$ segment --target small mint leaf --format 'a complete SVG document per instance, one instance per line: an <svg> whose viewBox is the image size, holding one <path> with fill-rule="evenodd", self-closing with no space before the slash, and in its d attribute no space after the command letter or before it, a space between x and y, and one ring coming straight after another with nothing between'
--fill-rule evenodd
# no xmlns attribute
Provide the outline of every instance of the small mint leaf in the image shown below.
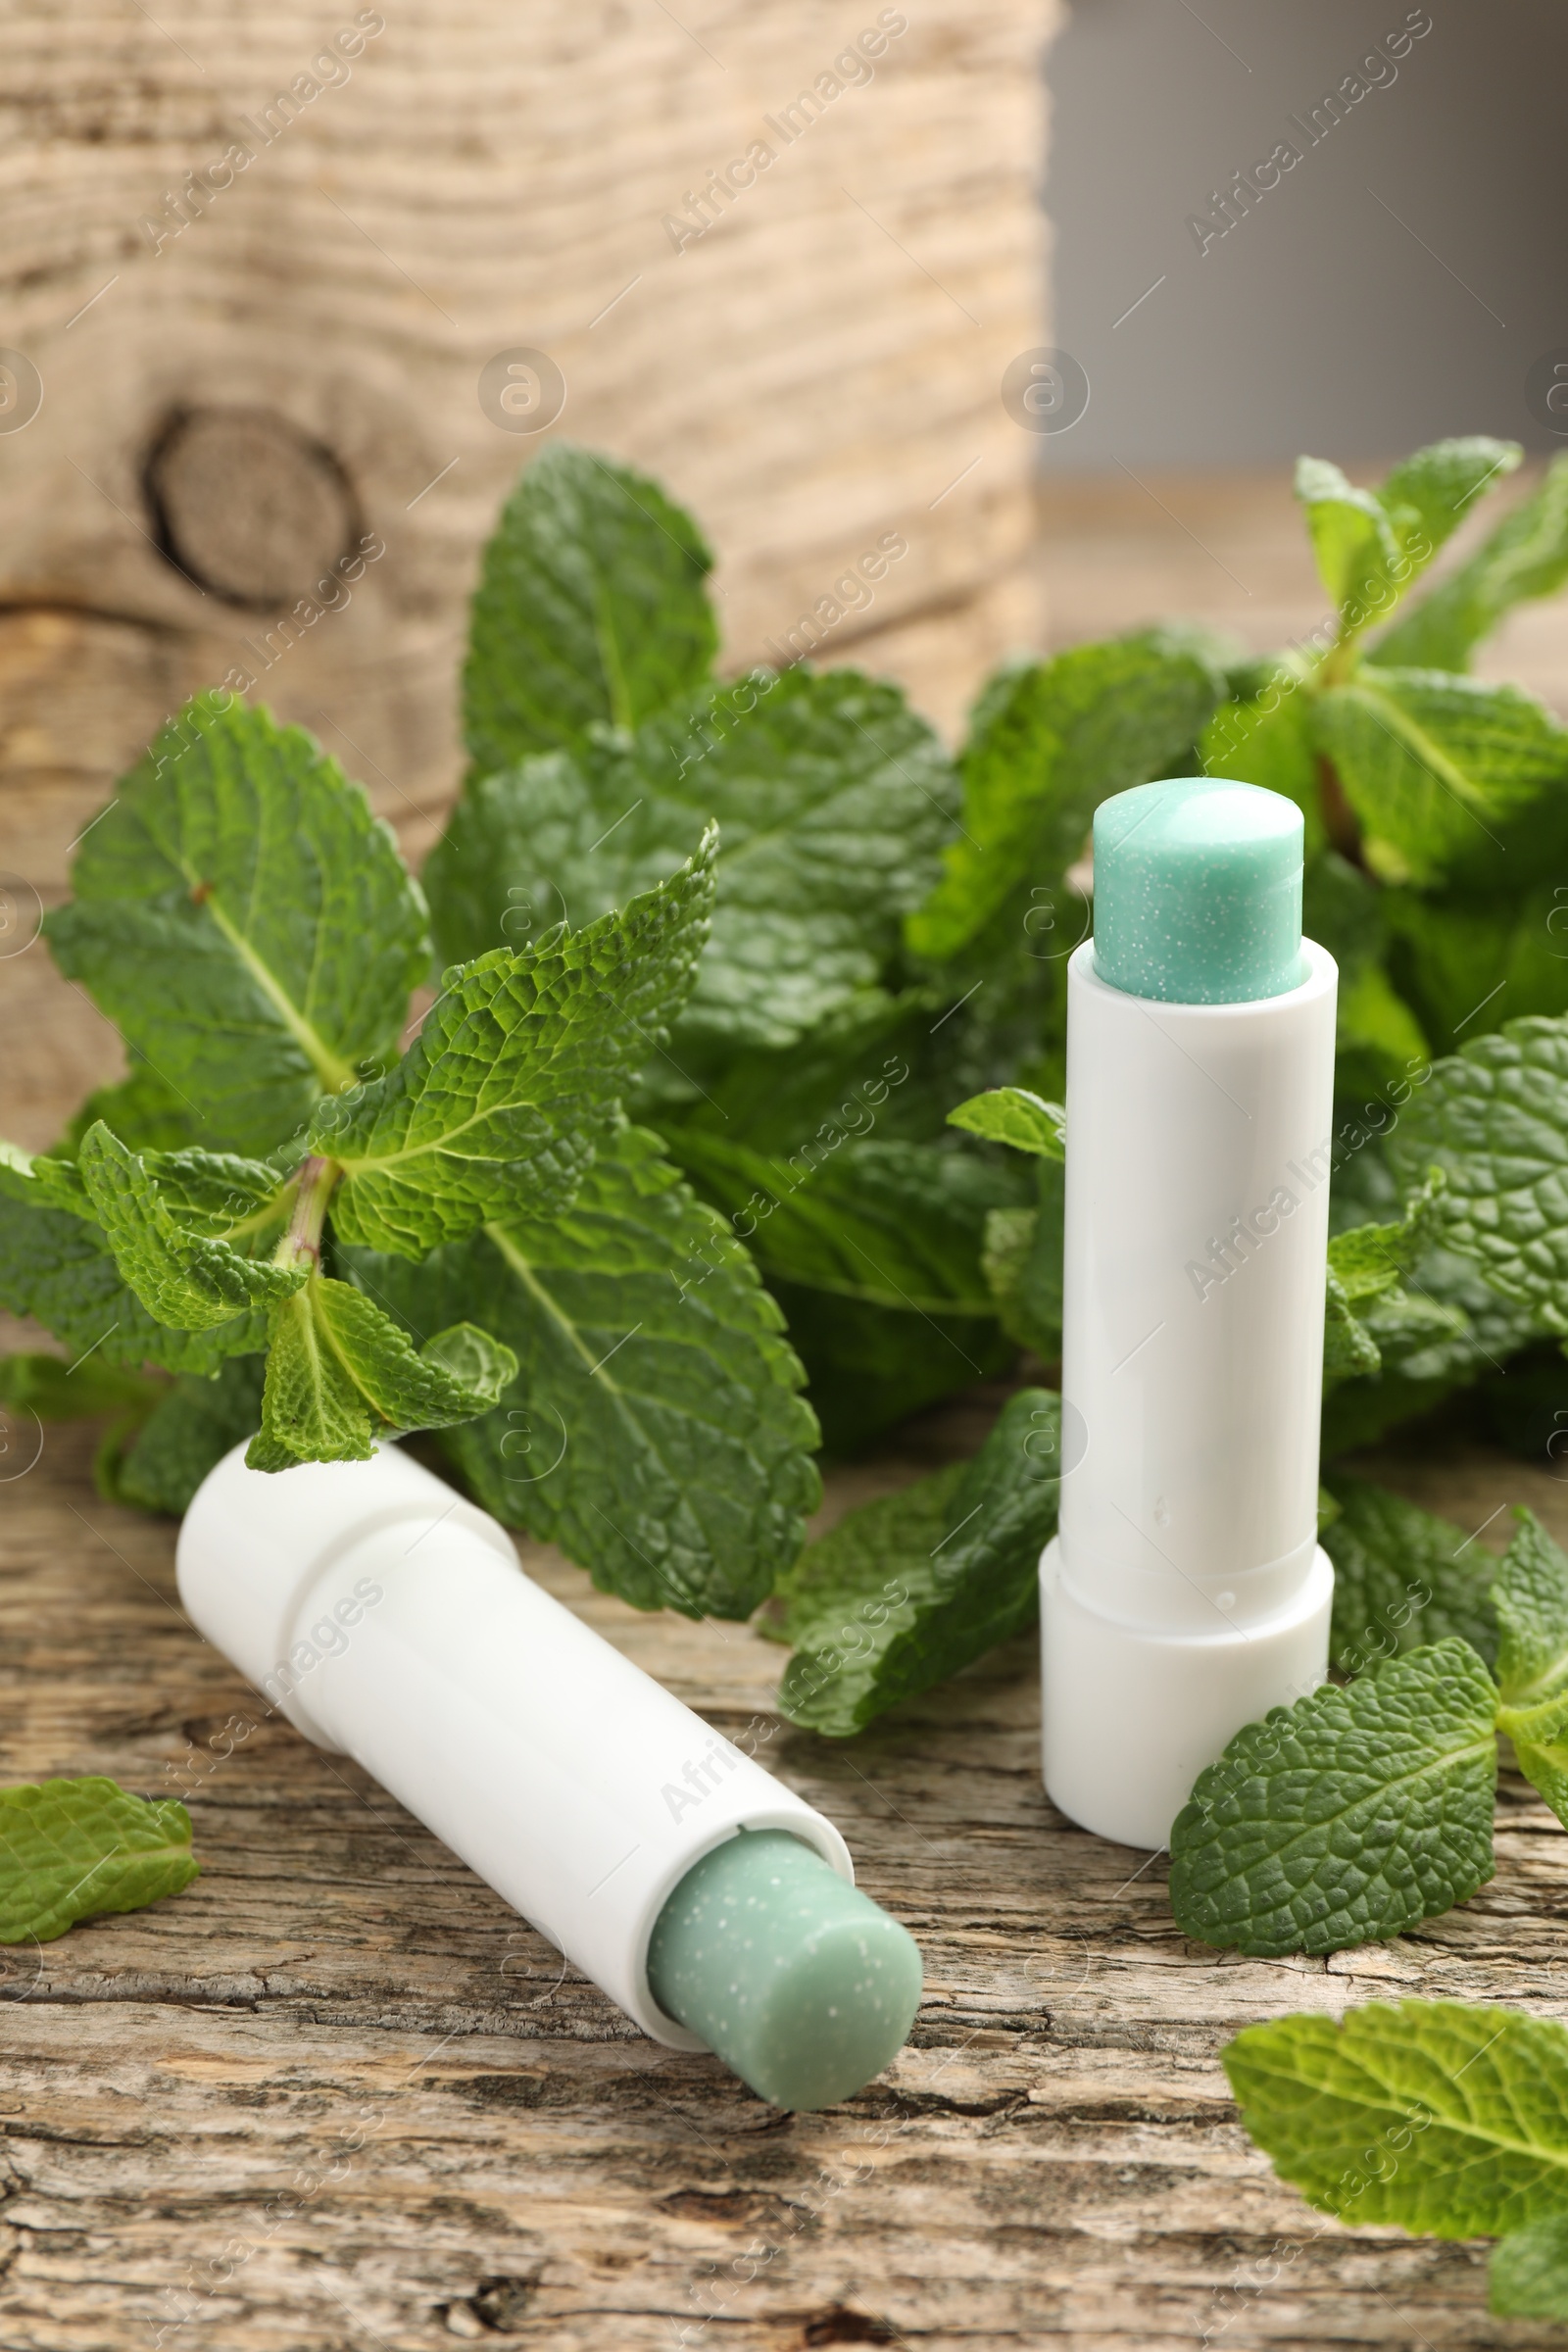
<svg viewBox="0 0 1568 2352"><path fill-rule="evenodd" d="M1400 542L1387 512L1374 492L1351 485L1338 465L1304 456L1298 461L1295 479L1296 498L1303 505L1320 579L1338 609L1345 633L1350 636L1392 609L1394 576L1403 561Z"/></svg>
<svg viewBox="0 0 1568 2352"><path fill-rule="evenodd" d="M1030 1153L1064 1162L1065 1112L1063 1108L1018 1086L1004 1086L972 1098L948 1113L948 1124Z"/></svg>
<svg viewBox="0 0 1568 2352"><path fill-rule="evenodd" d="M420 1351L382 1309L347 1283L314 1274L304 1289L272 1307L261 1430L245 1456L250 1467L274 1471L300 1460L368 1459L376 1441L404 1430L449 1426L487 1410L498 1379L503 1385L515 1373L515 1357L493 1344L483 1356L484 1389L474 1390L449 1368L446 1354L466 1365L479 1363L480 1350L463 1334L444 1332Z"/></svg>
<svg viewBox="0 0 1568 2352"><path fill-rule="evenodd" d="M191 1850L191 1824L184 1806L173 1800L150 1802L126 1793L108 1778L93 1776L0 1788L0 1944L56 1939L79 1919L135 1910L181 1889L200 1874Z"/></svg>
<svg viewBox="0 0 1568 2352"><path fill-rule="evenodd" d="M284 1190L272 1168L240 1157L198 1152L138 1154L128 1151L100 1120L82 1140L78 1164L94 1208L125 1280L158 1320L177 1330L203 1332L297 1291L306 1278L306 1266L281 1267L268 1255L250 1255L226 1237L242 1238L265 1249L280 1237L285 1220Z"/></svg>
<svg viewBox="0 0 1568 2352"><path fill-rule="evenodd" d="M1341 2023L1322 2015L1294 2015L1248 2027L1220 2053L1246 2128L1276 2167L1314 2206L1359 2226L1390 2225L1445 2238L1505 2233L1561 2216L1568 2201L1568 2032L1558 2023L1505 2008L1411 1999L1397 2004L1370 2002L1349 2009Z"/></svg>
<svg viewBox="0 0 1568 2352"><path fill-rule="evenodd" d="M311 1131L310 1150L338 1161L343 1171L330 1213L343 1242L416 1257L523 1204L534 1214L566 1205L617 1113L617 1099L638 1066L662 1040L692 986L711 906L716 837L710 828L698 851L674 876L578 932L553 935L523 954L499 949L443 975L442 992L408 1054L388 1077L350 1096L321 1102Z"/></svg>
<svg viewBox="0 0 1568 2352"><path fill-rule="evenodd" d="M1497 1765L1494 1725L1497 1693L1480 1658L1460 1640L1448 1640L1405 1655L1342 1690L1326 1687L1242 1730L1199 1780L1171 1834L1170 1900L1180 1928L1199 1940L1261 1957L1331 1950L1395 1935L1464 1900L1493 1876L1493 1813Z"/></svg>
<svg viewBox="0 0 1568 2352"><path fill-rule="evenodd" d="M1418 575L1456 529L1476 511L1476 502L1504 480L1519 465L1524 454L1519 444L1477 435L1448 438L1421 449L1394 468L1377 489L1376 496L1388 514L1413 576Z"/></svg>
<svg viewBox="0 0 1568 2352"><path fill-rule="evenodd" d="M1328 1263L1352 1304L1394 1289L1402 1274L1410 1272L1437 1239L1444 1219L1442 1198L1446 1180L1442 1169L1433 1169L1421 1191L1407 1199L1404 1217L1396 1222L1356 1226L1332 1237L1328 1246Z"/></svg>
<svg viewBox="0 0 1568 2352"><path fill-rule="evenodd" d="M713 560L696 524L648 477L566 443L547 445L523 475L484 552L464 682L465 732L475 768L481 775L535 753L579 745L597 722L630 729L702 682L715 651L716 629L704 585Z"/></svg>

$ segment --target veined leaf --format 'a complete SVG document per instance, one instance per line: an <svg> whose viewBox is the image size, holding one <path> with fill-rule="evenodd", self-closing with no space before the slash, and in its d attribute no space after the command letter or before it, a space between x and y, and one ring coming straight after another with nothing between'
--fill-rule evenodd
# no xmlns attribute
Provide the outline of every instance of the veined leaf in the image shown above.
<svg viewBox="0 0 1568 2352"><path fill-rule="evenodd" d="M1451 1638L1465 1641L1492 1666L1497 1651L1497 1625L1488 1594L1496 1560L1458 1528L1368 1481L1329 1472L1325 1482L1340 1509L1319 1537L1334 1562L1336 1575L1331 1642L1331 1663L1347 1677L1358 1675L1389 1657Z"/></svg>
<svg viewBox="0 0 1568 2352"><path fill-rule="evenodd" d="M179 1097L144 1063L133 1063L129 1076L118 1083L94 1090L75 1113L54 1151L61 1155L74 1157L87 1131L101 1119L131 1151L174 1151L206 1144L210 1125L200 1111Z"/></svg>
<svg viewBox="0 0 1568 2352"><path fill-rule="evenodd" d="M1495 2315L1529 2317L1568 2322L1568 2213L1553 2213L1520 2230L1510 2232L1494 2250L1489 2268L1489 2307Z"/></svg>
<svg viewBox="0 0 1568 2352"><path fill-rule="evenodd" d="M1513 1513L1519 1525L1492 1591L1500 1632L1497 1672L1503 1702L1497 1713L1497 1728L1511 1740L1520 1768L1560 1819L1568 1825L1568 1560L1532 1513L1521 1506Z"/></svg>
<svg viewBox="0 0 1568 2352"><path fill-rule="evenodd" d="M1065 1112L1059 1104L1049 1102L1020 1086L995 1088L960 1104L948 1114L948 1124L1019 1150L1064 1163Z"/></svg>
<svg viewBox="0 0 1568 2352"><path fill-rule="evenodd" d="M1399 1657L1343 1689L1326 1687L1242 1730L1198 1781L1171 1833L1170 1900L1182 1931L1205 1942L1262 1957L1328 1951L1396 1934L1465 1899L1492 1877L1496 1691L1481 1659L1461 1641L1451 1639Z"/></svg>
<svg viewBox="0 0 1568 2352"><path fill-rule="evenodd" d="M1202 652L1174 634L1152 631L1073 650L1005 674L982 699L962 760L963 832L947 852L946 872L930 898L906 922L907 939L916 954L940 961L949 958L996 922L1016 893L1055 885L1083 849L1096 808L1108 795L1158 776L1200 734L1223 692L1223 681Z"/></svg>
<svg viewBox="0 0 1568 2352"><path fill-rule="evenodd" d="M1466 668L1474 645L1518 602L1553 594L1568 578L1568 453L1555 456L1540 488L1513 510L1474 556L1406 613L1371 653L1374 662L1456 671Z"/></svg>
<svg viewBox="0 0 1568 2352"><path fill-rule="evenodd" d="M1446 1172L1446 1241L1477 1261L1493 1288L1536 1312L1546 1329L1568 1335L1568 1021L1532 1018L1512 1023L1437 1064L1427 1088L1410 1103L1386 1147L1394 1171L1407 1183L1436 1161Z"/></svg>
<svg viewBox="0 0 1568 2352"><path fill-rule="evenodd" d="M68 978L81 982L189 1116L206 1116L200 1140L212 1148L265 1152L299 1129L319 1093L349 1086L361 1069L394 1054L411 988L423 976L427 953L423 902L401 863L392 834L311 737L220 693L197 697L158 737L83 840L72 872L75 898L45 920L52 952Z"/></svg>
<svg viewBox="0 0 1568 2352"><path fill-rule="evenodd" d="M334 1226L344 1241L416 1257L525 1203L533 1214L564 1205L576 1190L633 1071L664 1038L691 986L712 903L712 831L673 877L576 933L551 937L520 955L502 948L450 971L416 1040L396 1069L358 1096L324 1100L312 1126L310 1149L340 1163L343 1173L331 1206Z"/></svg>
<svg viewBox="0 0 1568 2352"><path fill-rule="evenodd" d="M1377 493L1351 485L1338 465L1304 456L1297 462L1295 494L1304 509L1320 579L1341 613L1343 629L1351 635L1392 608L1396 577L1403 560L1399 538Z"/></svg>
<svg viewBox="0 0 1568 2352"><path fill-rule="evenodd" d="M695 1046L782 1050L875 988L898 945L900 917L932 887L959 798L952 765L931 728L908 708L900 689L846 669L816 675L802 666L777 675L761 670L646 723L635 736L601 734L572 755L538 760L470 782L425 870L442 953L468 956L565 918L579 925L669 874L715 819L721 832L712 931L681 1036Z"/></svg>
<svg viewBox="0 0 1568 2352"><path fill-rule="evenodd" d="M1367 860L1388 880L1432 884L1501 846L1499 829L1568 777L1568 731L1535 698L1516 688L1419 670L1363 667L1349 683L1324 691L1316 703L1317 741L1330 757L1364 832Z"/></svg>
<svg viewBox="0 0 1568 2352"><path fill-rule="evenodd" d="M516 1372L516 1358L485 1332L441 1332L416 1350L397 1324L365 1295L347 1283L313 1273L304 1288L272 1307L260 1432L246 1452L248 1466L269 1472L286 1469L296 1461L368 1459L377 1440L405 1430L448 1427L488 1410Z"/></svg>
<svg viewBox="0 0 1568 2352"><path fill-rule="evenodd" d="M1425 447L1395 467L1376 490L1377 498L1389 515L1403 552L1419 573L1475 508L1475 501L1491 492L1519 466L1523 454L1521 445L1477 435L1448 438Z"/></svg>
<svg viewBox="0 0 1568 2352"><path fill-rule="evenodd" d="M459 1314L485 1325L515 1352L519 1372L494 1412L452 1433L445 1446L489 1510L561 1546L606 1589L643 1608L670 1606L687 1615L745 1618L797 1555L820 1487L808 1455L817 1435L779 1313L743 1250L712 1211L696 1200L646 1131L623 1126L596 1160L569 1209L549 1218L512 1214L466 1242L438 1250L421 1266L354 1251L359 1278L416 1332Z"/></svg>
<svg viewBox="0 0 1568 2352"><path fill-rule="evenodd" d="M191 1152L140 1155L128 1151L101 1120L83 1137L78 1165L122 1274L156 1319L177 1330L206 1331L285 1297L302 1286L307 1270L303 1263L287 1268L235 1244L248 1243L263 1250L279 1238L286 1220L286 1189L273 1168L233 1155Z"/></svg>
<svg viewBox="0 0 1568 2352"><path fill-rule="evenodd" d="M1333 1235L1328 1246L1328 1263L1352 1305L1387 1292L1417 1265L1428 1248L1435 1242L1442 1225L1443 1170L1434 1168L1424 1186L1406 1200L1404 1217L1396 1222L1364 1224Z"/></svg>
<svg viewBox="0 0 1568 2352"><path fill-rule="evenodd" d="M942 1535L924 1547L928 1526L908 1501L898 1514L881 1505L875 1531L847 1519L808 1551L786 1587L787 1621L798 1645L780 1685L779 1706L790 1720L832 1737L849 1738L894 1704L942 1681L1034 1622L1038 1608L1039 1553L1055 1530L1061 1470L1059 1398L1049 1391L1024 1389L1009 1399L985 1445L953 1489Z"/></svg>
<svg viewBox="0 0 1568 2352"><path fill-rule="evenodd" d="M791 1646L824 1652L837 1643L858 1651L865 1646L867 1625L881 1627L889 1605L900 1606L908 1595L896 1571L930 1559L948 1532L952 1499L969 1465L957 1462L844 1513L826 1533L810 1542L775 1587L774 1594L757 1621L757 1630Z"/></svg>
<svg viewBox="0 0 1568 2352"><path fill-rule="evenodd" d="M1412 2000L1353 2006L1340 2022L1321 2014L1290 2016L1246 2028L1221 2054L1246 2128L1279 2172L1320 2209L1360 2225L1395 2224L1412 2231L1448 2238L1506 2232L1561 2215L1568 2200L1568 2034L1560 2024L1514 2010L1454 2002Z"/></svg>
<svg viewBox="0 0 1568 2352"><path fill-rule="evenodd" d="M175 1801L150 1802L128 1794L107 1778L93 1776L0 1788L0 1943L54 1940L80 1919L139 1909L187 1886L200 1872L191 1850L191 1825L184 1806Z"/></svg>
<svg viewBox="0 0 1568 2352"><path fill-rule="evenodd" d="M61 1341L73 1360L92 1358L107 1365L133 1366L151 1362L172 1371L213 1373L226 1355L259 1347L265 1343L265 1318L252 1310L209 1330L190 1332L168 1329L146 1308L122 1276L106 1237L97 1223L80 1174L71 1163L29 1156L0 1145L0 1302L17 1314L35 1317Z"/></svg>
<svg viewBox="0 0 1568 2352"><path fill-rule="evenodd" d="M596 721L631 728L702 683L714 652L717 634L704 585L713 559L693 521L648 477L559 441L546 447L524 473L485 550L464 680L465 732L476 770L483 774L538 752L580 745Z"/></svg>

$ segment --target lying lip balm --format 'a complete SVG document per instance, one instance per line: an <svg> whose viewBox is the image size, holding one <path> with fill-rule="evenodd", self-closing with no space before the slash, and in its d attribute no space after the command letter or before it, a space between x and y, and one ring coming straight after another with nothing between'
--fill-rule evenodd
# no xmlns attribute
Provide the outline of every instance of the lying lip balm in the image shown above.
<svg viewBox="0 0 1568 2352"><path fill-rule="evenodd" d="M524 1575L506 1531L391 1445L364 1463L306 1464L274 1475L248 1471L238 1446L208 1475L187 1511L176 1546L179 1594L196 1627L316 1744L352 1755L662 2044L713 2051L760 2095L786 2109L814 2109L850 2095L893 2060L910 2028L922 1985L919 1952L905 1929L855 1888L849 1849L832 1824L705 1723Z"/></svg>
<svg viewBox="0 0 1568 2352"><path fill-rule="evenodd" d="M1302 814L1292 801L1246 784L1194 778L1148 784L1103 802L1094 820L1094 936L1069 960L1063 1355L1064 1472L1057 1536L1043 1554L1044 1775L1049 1795L1080 1825L1132 1846L1161 1847L1197 1777L1243 1725L1315 1688L1326 1676L1333 1567L1315 1540L1337 980L1334 958L1301 935Z"/></svg>

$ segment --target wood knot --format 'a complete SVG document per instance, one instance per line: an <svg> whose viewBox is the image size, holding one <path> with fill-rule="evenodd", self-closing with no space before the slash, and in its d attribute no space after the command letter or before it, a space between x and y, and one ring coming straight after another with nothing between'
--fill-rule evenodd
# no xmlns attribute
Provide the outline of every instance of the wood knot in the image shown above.
<svg viewBox="0 0 1568 2352"><path fill-rule="evenodd" d="M271 612L292 603L355 547L363 529L353 487L332 451L276 413L235 406L183 408L168 418L149 448L143 474L156 542L167 560L195 584L235 606Z"/></svg>

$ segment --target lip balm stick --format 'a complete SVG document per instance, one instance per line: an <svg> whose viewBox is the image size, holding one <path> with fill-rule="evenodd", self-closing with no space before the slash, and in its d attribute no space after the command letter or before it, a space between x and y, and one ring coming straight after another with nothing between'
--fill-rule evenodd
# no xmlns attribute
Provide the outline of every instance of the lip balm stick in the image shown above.
<svg viewBox="0 0 1568 2352"><path fill-rule="evenodd" d="M1309 1691L1325 1678L1334 1571L1315 1539L1337 972L1332 956L1301 936L1302 816L1290 800L1249 785L1200 778L1153 783L1111 797L1094 819L1095 932L1068 963L1062 1480L1059 1530L1042 1559L1045 1784L1054 1803L1083 1827L1132 1846L1162 1847L1197 1777L1243 1725Z"/></svg>
<svg viewBox="0 0 1568 2352"><path fill-rule="evenodd" d="M315 1743L353 1756L654 2037L671 2048L714 2050L760 2095L787 2109L814 2109L850 2095L893 2060L911 2026L921 1987L920 1954L906 1930L855 1888L849 1849L832 1824L705 1723L524 1575L506 1531L390 1445L363 1463L302 1465L274 1475L248 1471L239 1446L212 1470L189 1506L176 1547L180 1599L199 1630Z"/></svg>

